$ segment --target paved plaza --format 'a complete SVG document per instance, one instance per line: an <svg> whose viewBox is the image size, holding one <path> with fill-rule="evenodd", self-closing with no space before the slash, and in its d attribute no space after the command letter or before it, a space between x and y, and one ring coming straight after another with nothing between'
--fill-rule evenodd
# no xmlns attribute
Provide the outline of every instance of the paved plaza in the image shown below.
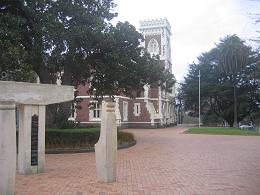
<svg viewBox="0 0 260 195"><path fill-rule="evenodd" d="M137 144L131 148L118 150L117 182L107 183L97 182L96 178L95 157L95 153L63 154L52 154L46 155L46 169L45 173L30 175L16 175L16 195L23 195L122 195L209 195L213 194L220 195L260 195L260 137L244 136L204 135L192 135L182 133L188 126L178 126L178 127L159 129L146 129L126 130L133 133L137 140Z"/></svg>

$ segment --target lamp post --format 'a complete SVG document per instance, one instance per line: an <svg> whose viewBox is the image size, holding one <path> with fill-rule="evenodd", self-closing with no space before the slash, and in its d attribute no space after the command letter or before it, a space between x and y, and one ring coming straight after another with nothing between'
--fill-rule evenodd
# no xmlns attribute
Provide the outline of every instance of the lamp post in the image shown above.
<svg viewBox="0 0 260 195"><path fill-rule="evenodd" d="M200 79L201 75L200 74L200 69L199 71L199 76L198 74L199 82L199 129L200 127Z"/></svg>

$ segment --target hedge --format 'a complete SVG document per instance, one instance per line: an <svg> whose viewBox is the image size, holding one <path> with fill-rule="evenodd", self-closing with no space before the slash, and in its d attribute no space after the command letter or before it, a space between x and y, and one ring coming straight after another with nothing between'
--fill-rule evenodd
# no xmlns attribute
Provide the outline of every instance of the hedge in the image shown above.
<svg viewBox="0 0 260 195"><path fill-rule="evenodd" d="M97 128L92 128L90 129L50 129L46 131L46 148L83 148L94 147L94 146L98 141L100 134L100 130ZM135 141L134 138L133 134L125 132L118 132L118 144L126 143Z"/></svg>

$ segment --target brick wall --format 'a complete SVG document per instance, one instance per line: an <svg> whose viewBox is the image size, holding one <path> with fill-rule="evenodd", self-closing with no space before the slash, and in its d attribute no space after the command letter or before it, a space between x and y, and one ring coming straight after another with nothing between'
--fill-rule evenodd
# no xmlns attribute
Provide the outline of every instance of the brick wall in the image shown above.
<svg viewBox="0 0 260 195"><path fill-rule="evenodd" d="M149 90L148 97L151 98L158 98L159 91L158 87L151 87Z"/></svg>
<svg viewBox="0 0 260 195"><path fill-rule="evenodd" d="M81 99L81 100L78 104L79 107L80 105L81 109L77 109L76 114L76 120L74 121L81 122L85 122L89 121L89 110L88 106L89 102L89 99L83 98L85 99Z"/></svg>
<svg viewBox="0 0 260 195"><path fill-rule="evenodd" d="M138 123L140 127L150 126L149 122L151 121L150 119L150 115L146 107L146 102L145 104L144 99L136 99L124 98L124 96L119 96L119 109L121 117L121 121L123 122L122 126L133 127L138 127ZM76 122L90 122L88 125L92 122L88 120L90 120L89 117L89 108L88 108L90 100L88 97L84 97L86 98L81 98L81 100L78 104L81 108L76 111ZM88 96L87 92L89 84L84 86L80 85L78 88L78 95L81 96ZM128 120L126 121L123 120L123 102L127 102L128 104ZM158 98L158 88L152 88L150 89L149 90L149 98ZM140 114L141 115L137 116L134 114L134 109L135 103L140 103ZM153 102L155 110L158 110L158 101L156 100L148 100L152 102ZM97 123L97 121L96 121L92 123ZM105 100L107 99L106 97ZM133 122L138 122L136 123Z"/></svg>

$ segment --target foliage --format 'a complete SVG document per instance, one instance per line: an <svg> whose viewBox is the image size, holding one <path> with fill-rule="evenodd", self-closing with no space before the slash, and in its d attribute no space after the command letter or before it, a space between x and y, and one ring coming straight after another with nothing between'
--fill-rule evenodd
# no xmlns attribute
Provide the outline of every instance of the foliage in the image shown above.
<svg viewBox="0 0 260 195"><path fill-rule="evenodd" d="M242 130L238 128L214 128L204 127L202 128L191 128L186 131L187 133L194 134L206 134L223 135L235 135L252 136L260 136L260 133L255 131Z"/></svg>
<svg viewBox="0 0 260 195"><path fill-rule="evenodd" d="M67 118L67 114L63 111L59 111L61 112L58 112L54 115L52 117L54 116L55 117L54 122L55 123L57 128L62 129L74 128L76 126L74 122L75 121L69 121ZM57 106L59 107L59 103Z"/></svg>
<svg viewBox="0 0 260 195"><path fill-rule="evenodd" d="M99 137L99 129L52 129L46 131L46 147L49 148L72 148L89 147L93 147L96 142L98 141Z"/></svg>
<svg viewBox="0 0 260 195"><path fill-rule="evenodd" d="M210 126L216 126L220 124L222 124L223 121L221 117L220 117L215 113L211 111L213 110L210 110L208 111L203 115L202 120L203 125Z"/></svg>
<svg viewBox="0 0 260 195"><path fill-rule="evenodd" d="M259 61L260 57L258 53L254 51L236 36L234 34L233 36L229 36L222 40L220 44L216 45L216 47L198 57L198 64L191 64L188 76L185 79L182 89L184 93L184 97L186 109L195 110L198 114L198 71L201 70L201 110L203 114L209 112L214 113L219 117L228 122L231 127L234 123L234 106L236 100L237 116L237 122L241 121L245 117L253 115L260 112L260 96L259 91L260 87L260 79L259 75L260 71L259 66ZM229 44L231 40L235 40L235 44ZM243 57L240 56L240 51L243 51Z"/></svg>
<svg viewBox="0 0 260 195"><path fill-rule="evenodd" d="M118 138L119 144L124 143L132 142L136 139L134 139L134 135L131 133L119 131L117 135L118 135Z"/></svg>
<svg viewBox="0 0 260 195"><path fill-rule="evenodd" d="M237 127L237 119L238 115L237 111L237 107L238 101L237 103L238 96L237 98L237 93L238 75L241 71L247 64L250 59L251 52L251 48L245 45L243 41L238 37L235 35L231 36L227 36L224 40L221 40L221 43L217 46L218 64L219 68L224 75L229 78L230 83L232 84L233 90L233 105L234 103L233 110L234 108L233 114L234 118L233 119L233 125Z"/></svg>
<svg viewBox="0 0 260 195"><path fill-rule="evenodd" d="M2 64L9 64L6 69L15 70L20 67L25 69L32 68L40 78L41 83L55 83L57 78L61 78L62 84L71 85L76 85L82 82L91 82L92 86L91 90L96 89L95 93L98 95L104 95L117 94L122 91L127 94L132 90L141 87L145 84L153 83L170 76L164 74L164 68L160 65L158 60L151 58L147 53L141 55L142 48L140 46L140 42L143 38L141 34L136 31L135 27L131 25L127 22L123 23L119 22L115 27L108 22L117 15L114 11L115 5L113 0L99 0L95 1L83 0L70 1L52 0L48 1L42 0L5 1L0 2L1 16L1 40L7 53L10 49L10 56L14 58L11 63L7 62L10 57L1 56Z"/></svg>
<svg viewBox="0 0 260 195"><path fill-rule="evenodd" d="M18 70L24 72L36 72L40 79L41 83L55 83L58 78L62 80L62 84L67 85L73 85L76 80L82 77L90 77L90 63L100 49L98 46L102 41L105 33L110 24L108 22L117 14L113 12L115 5L112 0L99 0L95 1L83 0L68 1L56 0L44 1L46 0L17 0L13 1L3 0L0 3L1 16L0 14L1 28L0 33L3 47L8 53L14 60L10 63L4 55L0 55L1 69L10 72ZM60 113L66 117L65 121L69 116L70 104L64 104L61 106L52 105L47 107L48 124L55 123L57 112L62 112ZM25 80L29 80L24 73Z"/></svg>
<svg viewBox="0 0 260 195"><path fill-rule="evenodd" d="M161 73L161 76L159 76L160 84L163 90L165 90L167 92L172 93L173 88L172 90L172 88L176 82L176 80L174 76L171 72L168 71L170 70L165 70L162 72L158 72Z"/></svg>
<svg viewBox="0 0 260 195"><path fill-rule="evenodd" d="M27 63L26 59L28 58L28 52L24 50L23 45L17 44L23 40L22 32L23 33L22 27L24 26L25 20L14 15L10 13L4 13L1 8L0 17L0 73L2 74L3 72L7 73L7 80L24 81L31 80L33 76L32 67L31 65ZM2 3L0 3L0 7L2 7Z"/></svg>
<svg viewBox="0 0 260 195"><path fill-rule="evenodd" d="M76 129L48 129L46 132L46 148L89 148L89 147L93 148L94 146L98 141L100 134L100 129L98 128L80 128ZM126 132L118 132L118 144L120 144L128 142L133 142L134 138L133 134Z"/></svg>
<svg viewBox="0 0 260 195"><path fill-rule="evenodd" d="M198 124L199 120L198 117L194 117L189 115L190 114L186 115L186 113L183 117L183 121L182 119L183 124Z"/></svg>
<svg viewBox="0 0 260 195"><path fill-rule="evenodd" d="M148 53L144 52L140 46L140 42L143 38L141 34L136 31L134 26L131 25L127 22L123 23L119 22L115 27L111 26L108 31L110 32L104 35L105 37L100 48L100 54L92 61L93 69L91 69L91 80L89 80L91 87L89 93L93 94L97 97L101 97L108 94L110 96L124 94L131 97L136 95L133 92L142 90L144 85L148 84L160 84L162 85L167 81L169 87L171 87L175 81L172 74L164 70L164 66L160 64L159 59L151 57Z"/></svg>
<svg viewBox="0 0 260 195"><path fill-rule="evenodd" d="M58 72L64 71L63 81L67 84L71 83L71 74L78 76L79 71L88 70L88 64L85 60L86 56L94 52L95 48L95 43L102 38L102 32L106 29L107 25L106 21L111 20L116 14L112 12L115 6L113 0L97 1L80 0L72 1L37 0L9 1L3 0L0 5L1 11L1 18L9 17L13 19L13 23L7 26L6 31L10 32L10 36L3 35L5 39L11 41L17 48L21 48L22 51L27 54L25 57L20 57L19 60L23 60L28 63L39 76L42 83L51 83L55 81ZM17 22L19 25L19 32L16 32L16 26ZM12 41L17 33L19 39Z"/></svg>
<svg viewBox="0 0 260 195"><path fill-rule="evenodd" d="M141 34L136 31L135 27L127 22L123 23L119 22L115 27L111 25L110 20L117 16L114 10L115 6L114 0L71 0L67 1L59 0L14 0L16 1L2 0L0 4L1 13L0 18L1 53L0 60L1 69L10 72L16 72L17 76L16 80L30 80L28 74L35 72L39 76L41 83L56 83L57 79L61 79L63 85L72 85L76 86L89 82L91 86L89 93L97 97L101 97L104 95L115 95L123 93L130 96L134 96L133 91L138 91L142 90L144 84L161 84L168 83L166 88L170 88L174 80L173 75L164 71L164 67L160 64L159 60L151 57L146 53L142 55L142 49L140 46L140 42L143 38ZM67 119L69 116L70 104L63 104L59 110L64 113ZM48 112L49 119L59 109L53 105Z"/></svg>
<svg viewBox="0 0 260 195"><path fill-rule="evenodd" d="M251 54L251 48L246 45L245 44L238 36L234 35L230 36L230 35L224 38L217 46L216 55L218 55L217 59L219 67L223 73L231 79L235 80L237 75L247 64L248 59L249 61L249 57Z"/></svg>

